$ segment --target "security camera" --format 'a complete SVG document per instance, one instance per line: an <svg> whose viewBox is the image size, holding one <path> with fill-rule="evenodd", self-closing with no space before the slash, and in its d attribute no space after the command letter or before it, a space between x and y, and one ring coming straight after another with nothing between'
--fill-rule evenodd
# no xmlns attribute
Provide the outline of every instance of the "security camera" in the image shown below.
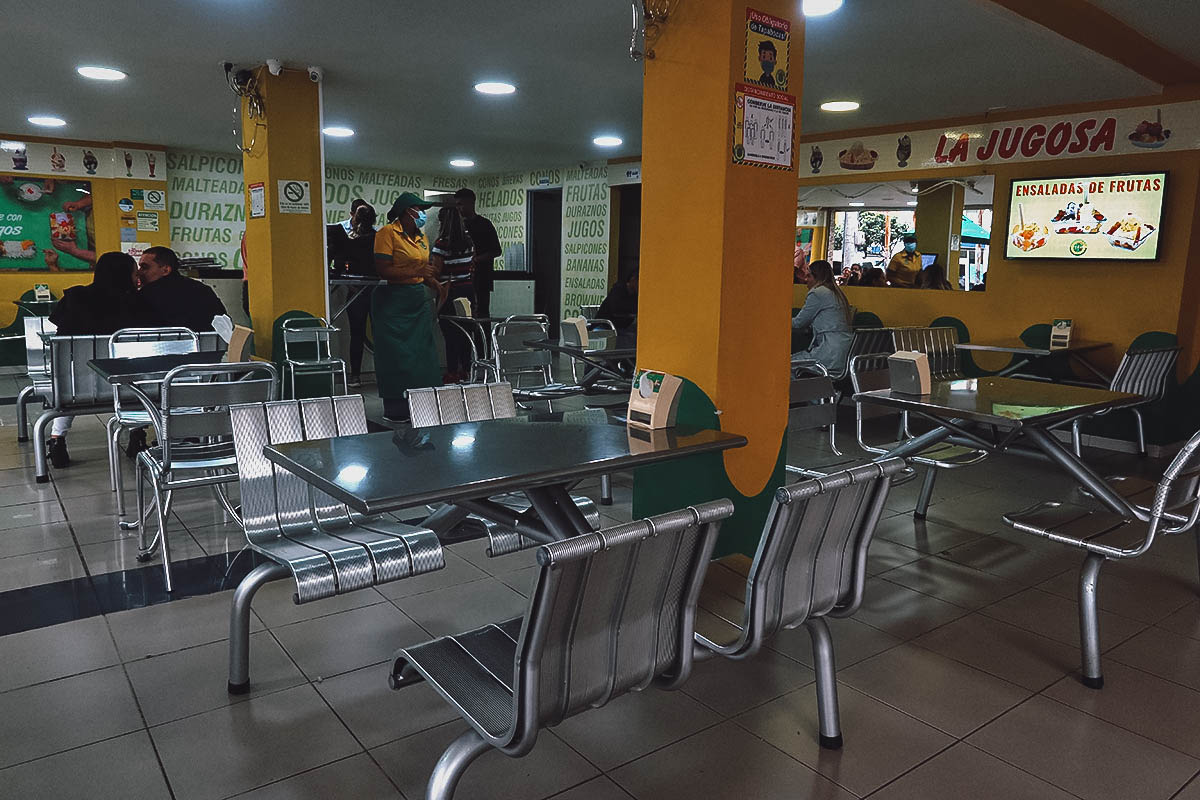
<svg viewBox="0 0 1200 800"><path fill-rule="evenodd" d="M266 59L266 65L270 74L274 76L280 76L283 70L283 65L281 61L277 59Z"/></svg>
<svg viewBox="0 0 1200 800"><path fill-rule="evenodd" d="M307 70L309 78L312 82L317 83L322 81L324 73L322 68L318 66L308 66Z"/></svg>

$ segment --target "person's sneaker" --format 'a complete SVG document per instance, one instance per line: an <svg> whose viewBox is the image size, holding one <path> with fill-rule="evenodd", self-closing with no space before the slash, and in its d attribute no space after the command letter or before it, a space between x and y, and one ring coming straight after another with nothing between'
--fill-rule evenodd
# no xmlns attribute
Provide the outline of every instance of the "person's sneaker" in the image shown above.
<svg viewBox="0 0 1200 800"><path fill-rule="evenodd" d="M65 440L65 436L50 437L47 454L52 466L56 469L63 469L70 466L70 460Z"/></svg>
<svg viewBox="0 0 1200 800"><path fill-rule="evenodd" d="M136 428L130 431L129 443L125 449L125 453L128 458L132 460L136 459L139 453L148 448L146 432L145 428Z"/></svg>
<svg viewBox="0 0 1200 800"><path fill-rule="evenodd" d="M349 377L348 382L349 388L361 388L362 385L361 376L357 374L354 374Z"/></svg>

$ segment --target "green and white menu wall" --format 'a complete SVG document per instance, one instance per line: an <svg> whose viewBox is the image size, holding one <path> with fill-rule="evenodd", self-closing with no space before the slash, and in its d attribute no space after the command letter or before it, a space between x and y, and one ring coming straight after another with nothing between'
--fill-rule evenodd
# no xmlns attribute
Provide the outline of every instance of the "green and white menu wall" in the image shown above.
<svg viewBox="0 0 1200 800"><path fill-rule="evenodd" d="M636 164L611 167L603 163L578 167L496 175L466 176L431 175L327 165L324 192L325 221L330 224L346 218L352 199L361 196L375 207L381 220L399 192L450 191L468 185L477 192L477 211L494 222L503 250L497 269L526 269L527 192L531 190L563 188L562 316L578 314L580 305L600 304L607 292L610 216L610 184L636 182L641 178ZM183 257L210 257L223 267L240 268L240 241L245 225L245 199L241 158L230 154L171 150L167 155L167 176L172 247ZM431 214L431 235L436 235L435 214Z"/></svg>

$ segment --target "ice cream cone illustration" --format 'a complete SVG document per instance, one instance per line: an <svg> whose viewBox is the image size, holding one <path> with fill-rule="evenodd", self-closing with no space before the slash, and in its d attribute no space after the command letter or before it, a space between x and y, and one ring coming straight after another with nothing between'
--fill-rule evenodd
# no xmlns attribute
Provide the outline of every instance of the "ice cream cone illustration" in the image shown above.
<svg viewBox="0 0 1200 800"><path fill-rule="evenodd" d="M124 162L126 166L127 170L127 177L132 177L132 173L131 170L133 161L132 156L128 151L124 151Z"/></svg>
<svg viewBox="0 0 1200 800"><path fill-rule="evenodd" d="M88 175L94 175L98 166L98 161L93 151L84 149L83 154L82 162Z"/></svg>
<svg viewBox="0 0 1200 800"><path fill-rule="evenodd" d="M65 172L65 156L54 147L51 155L49 159L50 161L52 171L57 172Z"/></svg>
<svg viewBox="0 0 1200 800"><path fill-rule="evenodd" d="M146 157L148 162L149 176L151 178L155 177L156 159L155 155L152 153L146 153Z"/></svg>

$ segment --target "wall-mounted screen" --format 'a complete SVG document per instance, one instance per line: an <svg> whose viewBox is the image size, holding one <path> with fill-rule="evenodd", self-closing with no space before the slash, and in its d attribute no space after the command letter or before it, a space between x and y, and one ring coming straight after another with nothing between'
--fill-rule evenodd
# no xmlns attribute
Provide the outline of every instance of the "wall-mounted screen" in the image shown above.
<svg viewBox="0 0 1200 800"><path fill-rule="evenodd" d="M1012 184L1005 257L1012 259L1116 260L1156 260L1163 233L1160 228L1167 173L1154 173L1028 180L1014 180Z"/></svg>

